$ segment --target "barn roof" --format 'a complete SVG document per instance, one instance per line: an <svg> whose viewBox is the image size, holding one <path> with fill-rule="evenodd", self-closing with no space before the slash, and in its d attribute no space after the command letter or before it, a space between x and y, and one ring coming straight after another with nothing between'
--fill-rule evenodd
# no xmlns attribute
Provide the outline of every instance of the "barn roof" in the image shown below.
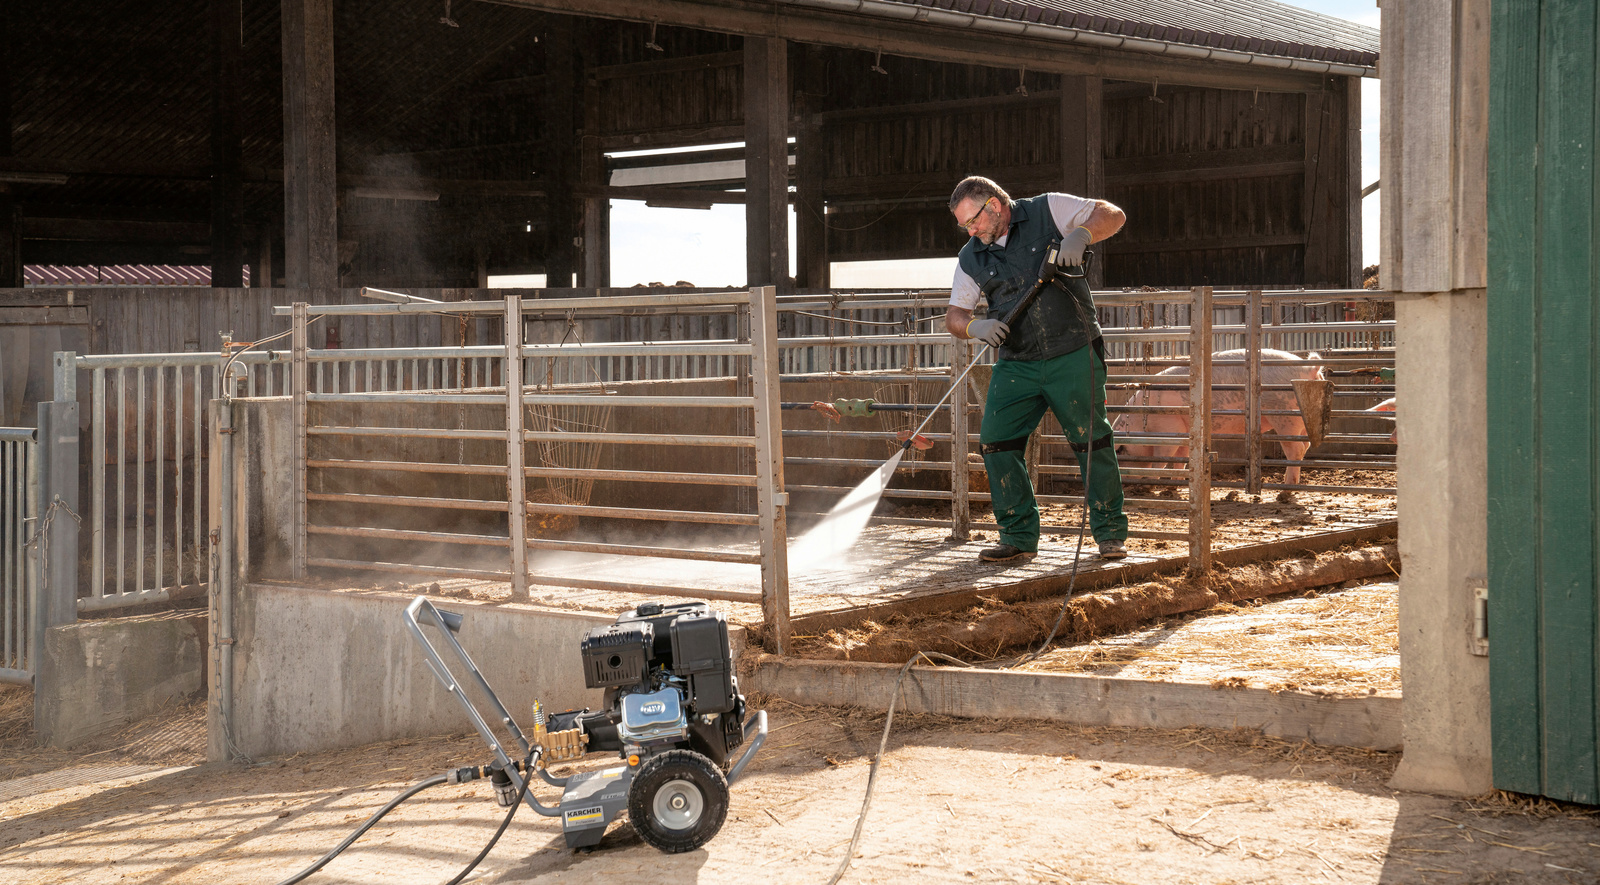
<svg viewBox="0 0 1600 885"><path fill-rule="evenodd" d="M856 11L894 16L893 7L925 7L985 20L1010 21L1118 37L1183 44L1228 51L1279 56L1366 67L1375 66L1379 51L1379 29L1271 0L1009 0L795 0L801 4L835 7L854 4ZM929 18L940 24L953 23Z"/></svg>

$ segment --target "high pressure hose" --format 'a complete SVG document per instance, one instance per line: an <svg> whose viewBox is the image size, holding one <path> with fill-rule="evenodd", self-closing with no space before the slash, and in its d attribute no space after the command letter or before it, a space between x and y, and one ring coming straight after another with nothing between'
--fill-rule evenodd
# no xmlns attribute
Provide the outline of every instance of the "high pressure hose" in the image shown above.
<svg viewBox="0 0 1600 885"><path fill-rule="evenodd" d="M904 664L891 690L891 698L879 747L871 763L862 805L850 843L843 858L826 885L837 885L850 866L861 838L869 809L879 766L886 748L902 684L911 667L921 658L931 664L938 658L957 666L969 668L974 666L944 653L918 650ZM1007 665L1007 669L1023 665L1036 659L1048 649L1063 622L1069 606L1079 568L1088 519L1091 489L1090 482L1093 451L1093 401L1088 405L1086 456L1082 463L1084 498L1073 564L1061 609L1049 634L1039 648ZM1030 304L1049 279L1042 271L1039 282L1024 300L1003 321L1009 326ZM974 357L967 370L958 377L946 397L960 385L970 370L989 348L987 342ZM943 403L942 398L923 422L902 445L907 449ZM1053 262L1053 256L1046 260Z"/></svg>
<svg viewBox="0 0 1600 885"><path fill-rule="evenodd" d="M398 795L368 819L334 848L307 868L282 881L277 885L295 885L312 875L337 857L393 809L424 790L445 783L458 783L484 776L480 772L489 769L487 765L479 769L460 769L448 774L435 775L415 784ZM445 885L459 885L481 862L493 848L506 830L527 792L533 766L533 759L540 749L536 746L523 761L524 776L514 801L491 839L471 862Z"/></svg>

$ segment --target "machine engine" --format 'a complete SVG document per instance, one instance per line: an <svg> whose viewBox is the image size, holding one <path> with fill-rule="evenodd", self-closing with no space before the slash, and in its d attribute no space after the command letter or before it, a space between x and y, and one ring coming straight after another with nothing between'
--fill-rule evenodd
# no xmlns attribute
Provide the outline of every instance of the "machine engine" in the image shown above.
<svg viewBox="0 0 1600 885"><path fill-rule="evenodd" d="M554 732L577 728L587 737L587 750L646 756L674 748L692 749L722 767L744 740L745 703L738 690L725 617L704 603L646 604L620 616L613 625L591 631L580 645L586 687L605 689L604 709L553 714L547 727Z"/></svg>

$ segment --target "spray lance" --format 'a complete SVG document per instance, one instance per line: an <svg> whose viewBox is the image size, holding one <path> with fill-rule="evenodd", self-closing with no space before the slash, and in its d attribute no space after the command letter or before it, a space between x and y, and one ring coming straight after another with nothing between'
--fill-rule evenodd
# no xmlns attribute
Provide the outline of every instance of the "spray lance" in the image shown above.
<svg viewBox="0 0 1600 885"><path fill-rule="evenodd" d="M1057 263L1060 243L1052 243L1046 248L1044 257L1038 270L1037 279L1029 291L1001 321L1009 330L1031 306L1044 289L1056 281L1056 274L1062 270ZM933 406L928 415L902 442L902 451L909 449L920 439L920 434L938 411L965 380L972 369L992 347L985 342L959 376L955 379L939 402ZM1093 252L1084 252L1083 264L1076 266L1076 272L1069 270L1062 271L1071 278L1085 277Z"/></svg>

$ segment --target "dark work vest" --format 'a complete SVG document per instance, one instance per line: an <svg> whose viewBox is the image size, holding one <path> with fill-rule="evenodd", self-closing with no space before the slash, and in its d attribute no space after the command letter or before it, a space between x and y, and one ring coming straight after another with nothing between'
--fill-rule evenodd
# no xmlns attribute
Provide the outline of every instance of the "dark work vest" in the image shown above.
<svg viewBox="0 0 1600 885"><path fill-rule="evenodd" d="M1003 319L1034 285L1047 246L1061 238L1048 204L1048 194L1011 202L1011 222L1005 246L985 244L972 237L959 253L958 264L978 285L988 304L988 318ZM1087 279L1056 276L1067 290L1048 284L1023 316L1012 325L998 356L1002 359L1032 361L1050 359L1085 346L1100 336Z"/></svg>

